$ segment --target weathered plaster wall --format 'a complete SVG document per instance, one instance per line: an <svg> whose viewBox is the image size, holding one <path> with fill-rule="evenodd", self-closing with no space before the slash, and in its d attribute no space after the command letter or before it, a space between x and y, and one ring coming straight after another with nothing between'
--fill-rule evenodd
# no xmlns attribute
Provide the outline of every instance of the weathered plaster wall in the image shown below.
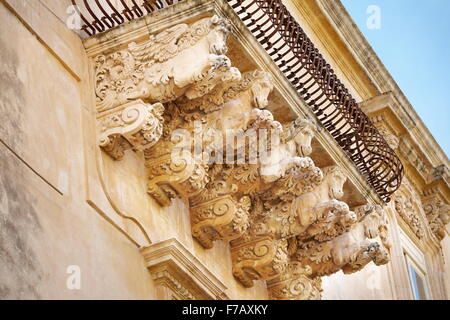
<svg viewBox="0 0 450 320"><path fill-rule="evenodd" d="M120 298L149 299L153 297L152 282L137 247L96 213L85 201L85 178L83 174L84 160L81 114L83 110L83 94L86 90L86 82L77 80L77 75L86 73L86 58L83 53L80 39L70 33L54 15L36 1L27 7L23 1L11 1L8 9L2 1L0 5L0 18L3 26L0 30L0 116L2 124L0 132L0 299L51 298ZM66 272L69 265L78 265L81 269L81 290L69 290L65 284L69 276ZM21 15L26 24L22 23L15 14ZM66 51L70 48L70 56L63 56Z"/></svg>

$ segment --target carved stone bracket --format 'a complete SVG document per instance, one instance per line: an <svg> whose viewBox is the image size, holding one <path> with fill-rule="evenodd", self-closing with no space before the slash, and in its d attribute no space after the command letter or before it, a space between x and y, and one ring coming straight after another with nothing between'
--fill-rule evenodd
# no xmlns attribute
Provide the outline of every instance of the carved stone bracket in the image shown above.
<svg viewBox="0 0 450 320"><path fill-rule="evenodd" d="M416 235L418 238L422 238L424 235L424 230L420 218L419 208L421 205L418 195L415 193L409 183L405 180L402 186L399 191L395 194L394 203L394 207L397 212L401 217L407 224Z"/></svg>
<svg viewBox="0 0 450 320"><path fill-rule="evenodd" d="M184 198L188 198L201 192L209 181L209 177L207 173L207 165L197 164L192 158L190 154L186 152L179 157L174 157L170 153L155 159L150 159L146 160L146 164L148 175L148 193L152 196L163 206L169 206L171 203L171 199L177 196Z"/></svg>
<svg viewBox="0 0 450 320"><path fill-rule="evenodd" d="M320 276L343 270L348 273L359 270L371 261L383 265L388 259L384 216L380 208L368 207L351 210L342 199L347 176L337 165L319 169L310 157L312 140L319 130L313 120L298 118L280 124L267 108L270 94L274 88L272 76L267 72L257 70L241 74L224 54L227 50L226 41L231 28L225 19L216 16L201 19L191 24L179 24L150 37L144 42L130 44L120 51L98 56L95 60L97 118L101 128L99 144L113 159L120 160L126 149L143 151L147 177L148 194L162 207L170 206L174 198L184 199L189 205L192 235L204 248L212 248L215 240L230 242L234 277L246 287L252 287L254 280L267 280L271 298L276 299L319 299L321 290ZM187 250L173 239L143 249L143 253L158 289L156 296L167 299L202 299L223 297L224 288Z"/></svg>
<svg viewBox="0 0 450 320"><path fill-rule="evenodd" d="M253 280L269 280L274 278L284 271L288 264L287 241L285 240L274 240L269 237L261 238L239 244L232 245L231 249L233 265L233 275L246 287L253 287Z"/></svg>
<svg viewBox="0 0 450 320"><path fill-rule="evenodd" d="M341 235L331 240L323 242L305 242L297 237L297 248L293 258L303 265L309 265L311 268L312 277L330 275L341 270L345 273L352 273L360 270L371 261L378 265L386 264L389 260L389 254L390 244L388 235L387 222L386 217L381 207L377 206L364 206L356 209L359 219L357 223L351 226L349 230Z"/></svg>
<svg viewBox="0 0 450 320"><path fill-rule="evenodd" d="M308 266L303 267L297 262L290 262L286 269L278 278L268 281L267 284L270 299L277 300L320 300L322 291L321 284L321 277L311 278L311 268Z"/></svg>
<svg viewBox="0 0 450 320"><path fill-rule="evenodd" d="M248 229L248 214L251 204L250 198L246 196L241 198L239 201L235 201L232 196L226 195L191 207L191 212L192 234L205 248L211 248L213 245L213 241L218 239L230 241L239 237Z"/></svg>
<svg viewBox="0 0 450 320"><path fill-rule="evenodd" d="M445 229L447 224L450 223L450 205L446 204L442 201L438 199L430 199L425 201L423 205L424 210L431 230L438 240L441 241L445 237L446 233Z"/></svg>
<svg viewBox="0 0 450 320"><path fill-rule="evenodd" d="M142 151L155 145L162 136L163 128L163 120L162 115L164 111L163 105L159 103L153 104L146 104L141 100L137 100L111 109L107 112L99 114L98 119L100 127L99 145L112 157L116 160L120 160L123 156L125 150L131 148Z"/></svg>

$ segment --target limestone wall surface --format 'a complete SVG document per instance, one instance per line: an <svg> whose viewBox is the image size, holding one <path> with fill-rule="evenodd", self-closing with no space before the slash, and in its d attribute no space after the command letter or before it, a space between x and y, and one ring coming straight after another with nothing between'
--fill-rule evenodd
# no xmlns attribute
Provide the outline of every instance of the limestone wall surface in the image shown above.
<svg viewBox="0 0 450 320"><path fill-rule="evenodd" d="M2 24L0 31L0 68L1 72L0 109L1 126L0 131L0 295L0 299L82 299L88 298L109 299L151 299L154 295L152 288L152 280L146 269L143 258L135 245L96 212L85 200L86 179L84 175L85 157L82 119L88 112L85 104L87 61L81 42L49 9L38 1L1 1L0 6L0 17ZM66 283L70 275L67 271L73 264L81 269L81 290L69 290Z"/></svg>

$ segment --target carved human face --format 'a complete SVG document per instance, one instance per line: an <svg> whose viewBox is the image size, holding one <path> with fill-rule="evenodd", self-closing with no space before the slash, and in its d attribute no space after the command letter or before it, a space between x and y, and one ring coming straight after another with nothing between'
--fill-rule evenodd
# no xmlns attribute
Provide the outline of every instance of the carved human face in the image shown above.
<svg viewBox="0 0 450 320"><path fill-rule="evenodd" d="M255 107L259 108L260 109L266 108L268 105L268 97L270 93L271 93L273 89L273 85L269 77L265 77L256 81L255 81L252 87L252 92L253 94Z"/></svg>
<svg viewBox="0 0 450 320"><path fill-rule="evenodd" d="M343 187L347 179L345 175L339 170L332 170L327 173L327 174L326 178L328 182L329 194L330 198L335 199L340 199L344 196Z"/></svg>
<svg viewBox="0 0 450 320"><path fill-rule="evenodd" d="M301 157L305 157L310 155L312 152L311 142L315 135L315 128L313 124L309 124L297 131L297 133L294 138L297 148L297 152Z"/></svg>

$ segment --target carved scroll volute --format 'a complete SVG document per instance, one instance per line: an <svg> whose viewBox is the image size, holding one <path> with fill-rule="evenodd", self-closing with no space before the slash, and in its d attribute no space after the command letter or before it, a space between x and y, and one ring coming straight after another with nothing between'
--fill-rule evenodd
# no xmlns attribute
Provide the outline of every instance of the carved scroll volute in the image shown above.
<svg viewBox="0 0 450 320"><path fill-rule="evenodd" d="M112 157L116 160L120 160L123 156L126 149L130 148L137 150L142 151L155 145L162 136L163 128L163 120L162 115L164 111L163 105L159 103L153 104L147 104L139 100L112 109L107 112L99 114L98 118L100 125L99 145Z"/></svg>
<svg viewBox="0 0 450 320"><path fill-rule="evenodd" d="M179 155L175 156L170 153L159 157L159 158L146 160L146 164L149 180L147 185L149 194L153 196L161 206L171 206L171 199L177 196L187 199L198 194L203 190L210 179L207 173L207 165L198 164L192 159L192 155L187 151L182 151Z"/></svg>
<svg viewBox="0 0 450 320"><path fill-rule="evenodd" d="M231 250L233 266L233 275L246 287L253 287L253 280L269 280L274 278L281 274L286 268L288 263L287 244L287 240L274 240L269 237L264 237L240 244L232 245Z"/></svg>
<svg viewBox="0 0 450 320"><path fill-rule="evenodd" d="M237 201L230 195L226 195L212 200L207 201L191 207L190 211L191 215L192 235L206 248L213 248L213 240L225 240L230 241L240 237L247 230L248 224L248 213L251 203L250 198L246 196Z"/></svg>
<svg viewBox="0 0 450 320"><path fill-rule="evenodd" d="M321 284L321 278L319 277L311 278L311 270L310 266L302 267L300 263L291 261L285 271L278 277L267 282L267 286L269 293L269 298L272 300L320 300L322 291Z"/></svg>

